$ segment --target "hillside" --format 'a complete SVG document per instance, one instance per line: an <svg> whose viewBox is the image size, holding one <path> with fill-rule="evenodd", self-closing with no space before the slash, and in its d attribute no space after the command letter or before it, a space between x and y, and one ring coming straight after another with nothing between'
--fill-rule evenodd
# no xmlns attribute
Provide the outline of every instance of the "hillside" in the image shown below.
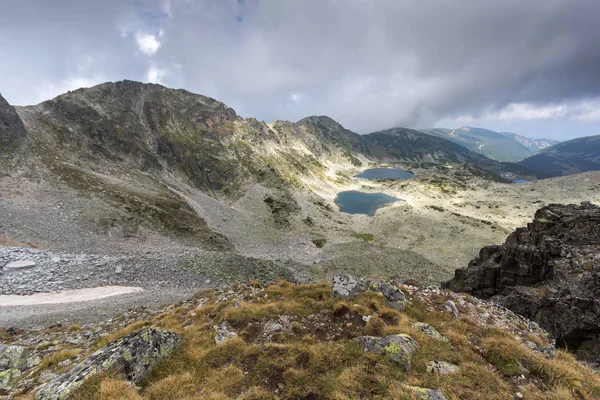
<svg viewBox="0 0 600 400"><path fill-rule="evenodd" d="M532 154L532 151L512 138L497 132L479 128L465 127L454 129L446 129L442 128L427 130L426 133L452 141L461 145L472 151L482 154L494 160L509 162L516 162Z"/></svg>
<svg viewBox="0 0 600 400"><path fill-rule="evenodd" d="M531 151L534 154L544 149L556 144L560 143L560 141L548 139L537 139L525 137L514 133L506 132L500 132L500 134L504 135L521 144Z"/></svg>
<svg viewBox="0 0 600 400"><path fill-rule="evenodd" d="M469 296L387 280L361 279L339 274L332 284L296 285L283 281L263 286L257 282L239 283L221 290L204 291L193 298L155 313L131 312L103 326L57 327L44 332L0 331L0 337L10 345L13 394L21 394L34 399L77 399L81 400L128 399L327 399L377 398L382 399L476 399L503 400L511 398L542 399L592 399L600 395L600 377L564 351L554 350L548 334L534 324L502 308ZM30 357L37 357L37 363L25 362L26 346L37 338Z"/></svg>
<svg viewBox="0 0 600 400"><path fill-rule="evenodd" d="M588 171L600 170L600 135L579 138L560 143L545 149L538 153L519 162L518 164L534 171L541 177L545 178L575 174Z"/></svg>

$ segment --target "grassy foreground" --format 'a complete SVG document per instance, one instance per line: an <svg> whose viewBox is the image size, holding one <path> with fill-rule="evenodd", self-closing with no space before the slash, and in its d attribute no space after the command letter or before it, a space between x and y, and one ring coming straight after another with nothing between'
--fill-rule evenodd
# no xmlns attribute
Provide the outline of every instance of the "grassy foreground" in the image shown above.
<svg viewBox="0 0 600 400"><path fill-rule="evenodd" d="M406 311L402 313L387 307L384 298L375 292L348 299L332 299L330 284L295 285L281 281L265 287L256 282L235 285L230 289L205 291L189 301L172 306L148 321L136 323L104 339L96 348L118 337L150 325L182 333L184 344L160 365L138 390L116 376L100 376L89 381L72 397L81 400L104 399L156 400L233 399L420 399L419 395L400 384L440 390L447 399L600 399L600 376L565 352L557 350L552 360L522 344L530 341L541 347L548 344L546 336L528 328L523 320L500 314L497 308L486 309L483 302L465 295L401 285L409 300ZM396 333L407 333L419 343L410 374L380 354L366 352L353 338L363 335L384 336ZM459 365L458 371L444 375L426 371L429 361L446 361ZM444 341L427 335L411 325L418 321L430 324L449 340ZM225 326L237 335L215 345L215 326ZM456 319L441 306L449 298L460 304L461 318ZM363 316L372 316L366 324Z"/></svg>

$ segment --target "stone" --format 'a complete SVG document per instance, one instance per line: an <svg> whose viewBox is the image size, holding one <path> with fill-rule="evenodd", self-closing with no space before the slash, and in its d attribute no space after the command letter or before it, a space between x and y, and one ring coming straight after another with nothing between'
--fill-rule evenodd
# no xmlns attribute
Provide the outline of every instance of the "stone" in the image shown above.
<svg viewBox="0 0 600 400"><path fill-rule="evenodd" d="M59 400L67 398L87 380L101 373L117 373L124 379L138 385L161 360L171 354L182 341L181 336L177 333L149 328L120 338L110 343L105 347L97 351L84 360L72 367L70 371L61 375L42 386L34 395L35 400Z"/></svg>
<svg viewBox="0 0 600 400"><path fill-rule="evenodd" d="M27 367L27 363L29 352L28 347L18 346L4 346L0 343L0 370L12 369L16 369L20 371L24 371Z"/></svg>
<svg viewBox="0 0 600 400"><path fill-rule="evenodd" d="M384 337L364 336L353 339L363 346L365 351L367 351L381 354L400 365L408 372L410 372L412 368L411 363L412 358L417 349L417 345L416 341L406 334L396 334Z"/></svg>
<svg viewBox="0 0 600 400"><path fill-rule="evenodd" d="M333 289L332 293L334 297L340 297L344 298L356 296L369 291L381 294L386 300L389 306L401 312L405 310L406 300L404 293L398 288L397 284L391 281L367 278L356 279L355 277L345 274L338 274L333 279Z"/></svg>
<svg viewBox="0 0 600 400"><path fill-rule="evenodd" d="M434 328L430 325L425 323L420 322L416 322L412 324L412 326L424 333L438 340L445 342L449 342L448 338L442 335Z"/></svg>
<svg viewBox="0 0 600 400"><path fill-rule="evenodd" d="M121 265L117 265L115 268L115 274L121 274L123 271L123 269Z"/></svg>
<svg viewBox="0 0 600 400"><path fill-rule="evenodd" d="M427 363L426 370L430 373L434 373L444 375L458 371L459 367L452 363L444 361L431 361Z"/></svg>
<svg viewBox="0 0 600 400"><path fill-rule="evenodd" d="M407 385L400 382L399 386L412 392L416 395L417 399L422 400L447 400L440 390L436 389L432 389L413 386Z"/></svg>
<svg viewBox="0 0 600 400"><path fill-rule="evenodd" d="M36 262L35 262L31 260L20 260L18 261L13 261L6 264L4 268L6 270L15 270L31 268L36 266Z"/></svg>
<svg viewBox="0 0 600 400"><path fill-rule="evenodd" d="M577 351L581 348L600 348L600 237L600 207L585 201L578 205L551 204L537 210L531 223L513 231L502 246L487 246L481 249L479 256L472 260L466 268L457 270L453 279L443 283L443 287L456 291L465 292L484 299L489 299L530 320L529 327L535 329L536 323L557 339L557 345L575 352L578 358L593 363L600 363L600 351L595 356L587 351ZM552 358L550 350L537 350Z"/></svg>
<svg viewBox="0 0 600 400"><path fill-rule="evenodd" d="M0 391L10 391L13 387L19 377L20 377L21 373L18 369L8 369L4 371L0 371Z"/></svg>
<svg viewBox="0 0 600 400"><path fill-rule="evenodd" d="M455 303L451 300L447 300L444 304L444 307L446 310L454 315L455 319L459 319L460 317L460 313L457 308Z"/></svg>
<svg viewBox="0 0 600 400"><path fill-rule="evenodd" d="M222 323L222 324L214 326L215 334L215 344L219 345L226 341L226 340L237 336L237 333L231 328L227 322Z"/></svg>

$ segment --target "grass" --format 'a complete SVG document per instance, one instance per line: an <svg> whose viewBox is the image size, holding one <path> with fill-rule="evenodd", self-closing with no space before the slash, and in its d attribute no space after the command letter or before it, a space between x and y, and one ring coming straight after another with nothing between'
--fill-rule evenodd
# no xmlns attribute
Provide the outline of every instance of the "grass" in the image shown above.
<svg viewBox="0 0 600 400"><path fill-rule="evenodd" d="M353 232L352 237L359 239L361 239L365 242L370 242L374 240L374 236L372 234L366 233L354 233Z"/></svg>
<svg viewBox="0 0 600 400"><path fill-rule="evenodd" d="M224 298L218 290L207 291L197 295L205 303L197 310L195 302L183 303L155 317L149 324L181 333L185 343L161 364L142 385L143 389L138 393L115 376L102 376L85 384L81 391L81 399L256 399L347 399L374 398L378 399L415 398L415 394L397 384L440 389L448 399L481 399L502 400L514 397L519 390L529 399L592 399L600 397L600 377L567 353L557 350L555 359L548 359L522 345L512 333L492 326L483 326L468 318L456 320L449 314L432 311L430 307L444 301L444 294L427 305L414 299L403 313L389 308L382 297L374 293L366 293L348 300L332 298L330 284L293 285L283 280L267 286L255 282L235 286L236 298ZM386 335L406 332L418 342L418 349L412 360L412 371L408 373L379 355L367 352L351 338L364 335ZM437 375L426 372L429 361L447 361L459 365L459 371L448 375ZM213 325L227 322L239 335L215 346ZM448 338L449 342L437 340L411 326L414 321L429 323ZM264 340L263 331L268 321L281 321L285 328L270 340ZM521 365L531 371L532 379L516 388L512 380L521 370ZM102 340L105 342L142 327L144 322L129 326ZM542 343L542 339L528 333L527 339L532 338ZM370 314L368 324L362 319Z"/></svg>

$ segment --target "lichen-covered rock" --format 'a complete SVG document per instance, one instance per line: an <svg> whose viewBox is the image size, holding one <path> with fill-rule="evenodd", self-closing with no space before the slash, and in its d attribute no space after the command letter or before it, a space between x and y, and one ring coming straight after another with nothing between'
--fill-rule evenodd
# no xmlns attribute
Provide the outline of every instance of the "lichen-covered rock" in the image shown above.
<svg viewBox="0 0 600 400"><path fill-rule="evenodd" d="M428 324L420 322L416 322L412 324L412 326L426 334L436 339L444 342L448 342L450 340L444 336L439 333L435 328Z"/></svg>
<svg viewBox="0 0 600 400"><path fill-rule="evenodd" d="M24 371L27 367L27 361L29 352L27 347L17 346L5 346L0 343L0 371L11 369L16 369L20 371Z"/></svg>
<svg viewBox="0 0 600 400"><path fill-rule="evenodd" d="M460 368L458 366L452 363L444 361L431 361L427 363L426 369L427 367L427 372L431 373L435 373L444 375L455 372Z"/></svg>
<svg viewBox="0 0 600 400"><path fill-rule="evenodd" d="M364 336L354 339L363 346L366 351L379 353L385 356L391 360L401 365L407 372L411 372L411 361L413 356L417 349L417 345L416 341L406 334L397 334L384 337Z"/></svg>
<svg viewBox="0 0 600 400"><path fill-rule="evenodd" d="M109 344L75 366L69 371L41 387L35 395L36 400L58 400L67 398L88 379L102 372L115 372L119 374L125 379L135 384L140 383L162 359L172 353L176 346L181 343L181 336L177 333L150 328L123 337Z"/></svg>
<svg viewBox="0 0 600 400"><path fill-rule="evenodd" d="M447 400L440 390L436 389L432 389L413 386L407 385L401 383L399 386L410 391L416 395L419 400Z"/></svg>
<svg viewBox="0 0 600 400"><path fill-rule="evenodd" d="M4 391L10 391L17 379L21 374L18 369L8 369L4 371L0 371L0 395Z"/></svg>
<svg viewBox="0 0 600 400"><path fill-rule="evenodd" d="M368 291L379 293L385 298L389 306L399 311L404 311L406 303L405 295L393 281L379 280L380 279L362 278L358 279L346 274L338 274L333 279L333 297L352 297Z"/></svg>

